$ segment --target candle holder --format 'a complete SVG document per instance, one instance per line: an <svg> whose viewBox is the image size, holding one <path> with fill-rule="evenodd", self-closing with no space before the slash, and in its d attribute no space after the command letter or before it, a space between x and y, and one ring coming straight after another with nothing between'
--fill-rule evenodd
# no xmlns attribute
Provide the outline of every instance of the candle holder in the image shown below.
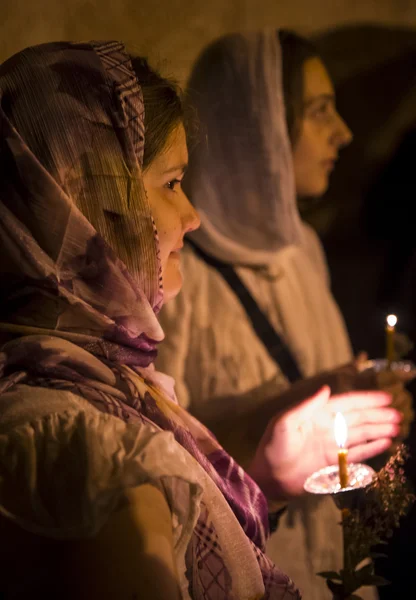
<svg viewBox="0 0 416 600"><path fill-rule="evenodd" d="M339 509L351 509L359 507L359 501L365 497L365 490L371 483L376 473L370 466L360 463L349 463L347 468L348 474L348 485L345 487L341 487L338 465L328 466L311 475L306 481L304 485L305 492L321 495L330 495Z"/></svg>
<svg viewBox="0 0 416 600"><path fill-rule="evenodd" d="M395 438L392 445L389 450L390 454L393 454L398 445L409 437L411 425L415 417L415 412L414 405L411 393L405 393L402 386L394 388L394 384L400 382L406 387L416 376L416 365L413 361L400 359L389 363L387 359L383 358L375 358L377 359L368 360L357 365L360 372L358 384L363 386L364 389L372 389L388 390L392 391L391 400L391 407L396 409L402 416L399 433ZM377 469L381 467L384 462L383 456L378 456L372 464Z"/></svg>
<svg viewBox="0 0 416 600"><path fill-rule="evenodd" d="M377 358L377 359L368 360L358 366L360 372L371 370L378 372L389 370L398 372L406 374L411 374L416 372L416 364L409 360L399 360L390 362L386 359Z"/></svg>
<svg viewBox="0 0 416 600"><path fill-rule="evenodd" d="M341 523L343 539L343 565L339 571L325 571L317 574L325 579L334 600L360 599L358 592L362 586L378 586L390 583L374 573L373 548L390 536L393 529L399 525L400 517L406 514L415 499L409 488L404 474L403 465L408 454L405 446L400 445L395 453L377 474L369 465L351 462L348 466L348 486L342 488L339 475L339 466L335 465L326 467L314 473L305 481L304 488L306 492L318 495L330 495L341 512Z"/></svg>

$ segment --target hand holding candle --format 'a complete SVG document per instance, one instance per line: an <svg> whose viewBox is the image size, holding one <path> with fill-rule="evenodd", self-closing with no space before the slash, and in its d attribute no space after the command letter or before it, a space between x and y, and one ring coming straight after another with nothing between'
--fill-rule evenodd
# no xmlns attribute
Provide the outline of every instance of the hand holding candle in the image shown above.
<svg viewBox="0 0 416 600"><path fill-rule="evenodd" d="M389 366L393 361L395 357L394 339L395 335L395 327L397 323L397 316L392 314L387 316L386 333L386 356Z"/></svg>
<svg viewBox="0 0 416 600"><path fill-rule="evenodd" d="M347 463L348 451L345 447L347 436L347 427L345 419L342 414L338 412L335 418L335 424L334 428L335 438L337 444L339 448L338 453L339 477L341 489L348 486L348 467Z"/></svg>
<svg viewBox="0 0 416 600"><path fill-rule="evenodd" d="M247 471L260 487L269 501L278 501L299 496L304 492L304 483L310 475L322 468L336 464L338 455L334 437L334 415L339 412L344 415L349 428L348 435L348 463L360 463L387 450L391 444L391 438L397 435L399 428L400 414L391 407L391 395L382 392L372 391L349 392L345 394L330 396L330 387L323 387L319 392L285 411L279 411L270 421L258 445L252 461L248 466ZM345 455L346 443L346 430L344 426L344 439L339 440ZM348 486L352 483L348 469ZM335 468L338 486L338 468Z"/></svg>

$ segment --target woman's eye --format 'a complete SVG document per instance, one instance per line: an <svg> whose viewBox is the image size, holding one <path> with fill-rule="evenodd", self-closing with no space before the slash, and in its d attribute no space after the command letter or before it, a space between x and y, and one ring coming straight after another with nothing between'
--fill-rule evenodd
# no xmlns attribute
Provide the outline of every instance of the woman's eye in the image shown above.
<svg viewBox="0 0 416 600"><path fill-rule="evenodd" d="M317 115L322 115L326 113L328 108L327 105L321 105L314 110L314 114Z"/></svg>
<svg viewBox="0 0 416 600"><path fill-rule="evenodd" d="M311 113L310 113L313 118L320 119L326 119L331 117L331 105L328 103L324 103L312 109Z"/></svg>
<svg viewBox="0 0 416 600"><path fill-rule="evenodd" d="M176 179L169 181L166 185L165 183L165 187L172 191L175 191L176 187L180 186L181 182L181 180L177 179Z"/></svg>

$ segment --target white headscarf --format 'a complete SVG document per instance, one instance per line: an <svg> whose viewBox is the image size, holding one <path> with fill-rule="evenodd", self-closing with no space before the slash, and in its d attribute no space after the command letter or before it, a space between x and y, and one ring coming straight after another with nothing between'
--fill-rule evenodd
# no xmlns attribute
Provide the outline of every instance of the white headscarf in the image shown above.
<svg viewBox="0 0 416 600"><path fill-rule="evenodd" d="M301 222L297 207L291 147L286 125L282 81L281 50L276 30L256 33L228 35L217 40L204 51L195 64L188 86L190 103L197 109L199 123L198 142L191 154L190 169L185 182L185 189L201 216L201 229L191 235L192 239L208 253L222 260L236 264L256 265L269 263L275 258L276 252L286 246L301 243L302 233Z"/></svg>

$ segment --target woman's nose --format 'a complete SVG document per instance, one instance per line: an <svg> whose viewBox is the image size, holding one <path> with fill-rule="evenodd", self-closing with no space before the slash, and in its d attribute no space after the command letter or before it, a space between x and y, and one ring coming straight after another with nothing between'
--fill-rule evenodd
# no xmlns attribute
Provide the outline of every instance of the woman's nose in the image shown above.
<svg viewBox="0 0 416 600"><path fill-rule="evenodd" d="M352 132L346 123L338 113L337 115L336 128L334 134L334 138L338 148L342 148L350 144L353 138Z"/></svg>
<svg viewBox="0 0 416 600"><path fill-rule="evenodd" d="M200 224L200 218L198 213L194 206L192 205L187 196L183 191L184 201L184 208L182 221L185 234L195 230L199 228Z"/></svg>

